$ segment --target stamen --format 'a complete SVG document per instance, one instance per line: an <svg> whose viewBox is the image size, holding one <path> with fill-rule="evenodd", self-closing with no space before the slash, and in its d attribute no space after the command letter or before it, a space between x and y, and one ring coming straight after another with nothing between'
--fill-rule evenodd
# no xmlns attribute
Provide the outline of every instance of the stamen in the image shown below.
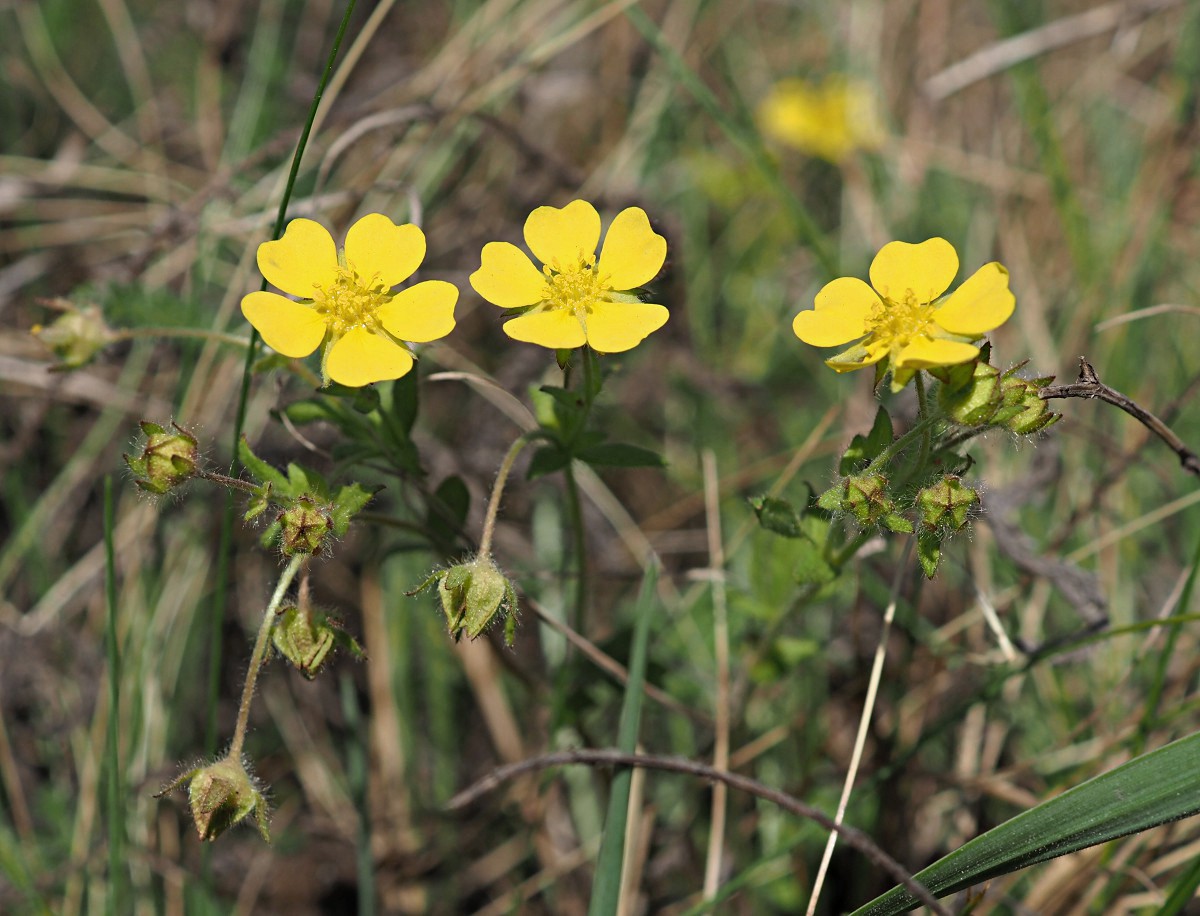
<svg viewBox="0 0 1200 916"><path fill-rule="evenodd" d="M318 287L313 299L314 307L326 322L332 336L336 338L357 327L361 327L373 333L378 333L382 327L376 316L377 310L391 299L390 290L383 286L377 275L366 280L352 268L338 267L338 277L328 287Z"/></svg>
<svg viewBox="0 0 1200 916"><path fill-rule="evenodd" d="M906 290L903 300L885 299L874 307L872 313L867 320L867 326L871 341L883 345L889 351L901 350L917 337L929 337L933 324L934 305L919 301L912 290Z"/></svg>
<svg viewBox="0 0 1200 916"><path fill-rule="evenodd" d="M580 251L574 264L564 267L555 259L554 263L543 268L546 281L542 296L548 308L565 310L576 316L585 317L610 288L607 284L608 277L601 277L596 270L596 255Z"/></svg>

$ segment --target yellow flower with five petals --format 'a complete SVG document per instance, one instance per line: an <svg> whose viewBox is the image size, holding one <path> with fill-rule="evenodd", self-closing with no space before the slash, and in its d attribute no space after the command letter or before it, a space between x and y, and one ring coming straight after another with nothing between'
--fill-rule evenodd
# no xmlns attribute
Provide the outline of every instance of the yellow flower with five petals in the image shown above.
<svg viewBox="0 0 1200 916"><path fill-rule="evenodd" d="M425 236L415 224L395 225L388 217L374 212L359 219L347 232L344 249L339 252L330 233L317 222L303 218L290 221L282 238L260 244L256 260L266 280L300 302L268 291L254 292L242 298L242 312L271 348L288 357L301 359L322 346L322 379L353 387L399 378L411 370L414 361L407 344L433 341L445 336L456 326L453 314L459 291L451 282L426 280L393 293L393 288L410 277L426 256Z"/></svg>
<svg viewBox="0 0 1200 916"><path fill-rule="evenodd" d="M620 211L610 226L598 261L595 253L601 237L601 220L593 205L577 199L560 209L543 205L532 212L524 225L524 238L531 252L543 265L540 270L520 248L508 242L489 242L482 250L481 267L468 278L473 288L486 300L505 309L527 309L520 315L505 322L504 331L510 338L554 349L573 349L587 344L600 353L626 352L665 324L670 314L662 305L643 302L633 291L651 281L660 271L666 259L666 240L652 230L646 213L637 206Z"/></svg>
<svg viewBox="0 0 1200 916"><path fill-rule="evenodd" d="M941 298L958 272L959 260L952 245L940 237L916 244L894 241L881 248L870 266L870 286L858 278L842 277L827 283L815 296L815 309L800 312L793 321L793 331L803 342L823 348L858 342L826 363L840 373L887 361L881 368L892 371L892 389L899 390L921 369L959 364L975 358L980 349L972 343L1005 322L1014 311L1015 299L1008 287L1008 270L995 261L984 265L948 296Z"/></svg>

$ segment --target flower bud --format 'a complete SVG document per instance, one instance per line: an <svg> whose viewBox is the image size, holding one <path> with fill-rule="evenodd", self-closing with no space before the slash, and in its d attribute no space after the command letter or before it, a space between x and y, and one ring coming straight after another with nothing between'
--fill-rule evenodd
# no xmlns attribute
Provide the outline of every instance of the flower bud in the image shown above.
<svg viewBox="0 0 1200 916"><path fill-rule="evenodd" d="M128 455L123 456L127 465L135 475L137 485L145 491L162 495L196 475L199 469L199 456L197 439L172 421L173 432L150 421L141 421L140 426L147 439L140 458L132 458Z"/></svg>
<svg viewBox="0 0 1200 916"><path fill-rule="evenodd" d="M254 812L257 827L264 840L270 841L268 826L268 807L262 792L239 759L228 757L207 766L196 768L184 774L156 794L160 797L187 783L189 802L195 826L200 839L209 842Z"/></svg>
<svg viewBox="0 0 1200 916"><path fill-rule="evenodd" d="M864 527L880 524L895 532L908 533L913 530L911 523L897 512L895 505L887 490L888 481L883 475L872 474L848 477L818 499L818 506L831 511L839 510L849 513Z"/></svg>
<svg viewBox="0 0 1200 916"><path fill-rule="evenodd" d="M297 554L316 554L321 550L334 527L331 507L319 504L309 497L300 497L290 506L282 511L277 518L280 528L280 547L285 556L293 556Z"/></svg>
<svg viewBox="0 0 1200 916"><path fill-rule="evenodd" d="M489 556L479 556L474 559L435 573L409 594L416 594L435 582L451 635L457 641L464 632L471 639L478 638L501 614L506 622L506 643L512 645L518 606L516 595L512 585Z"/></svg>
<svg viewBox="0 0 1200 916"><path fill-rule="evenodd" d="M948 475L932 485L917 492L915 503L923 525L929 528L959 531L966 526L971 509L980 501L978 492L963 485L958 477Z"/></svg>
<svg viewBox="0 0 1200 916"><path fill-rule="evenodd" d="M1053 376L1029 380L1016 377L1014 368L1002 378L1005 406L994 421L998 425L1002 425L1019 435L1030 435L1048 427L1060 419L1061 415L1053 413L1049 408L1048 402L1040 397L1039 392L1053 380Z"/></svg>
<svg viewBox="0 0 1200 916"><path fill-rule="evenodd" d="M972 373L956 387L946 382L939 390L939 401L946 414L957 422L966 426L977 426L989 422L1001 406L1003 395L1001 389L999 370L983 361L973 363Z"/></svg>
<svg viewBox="0 0 1200 916"><path fill-rule="evenodd" d="M362 658L364 654L358 643L342 629L339 622L316 609L287 606L280 609L272 628L272 641L277 651L283 656L309 680L315 678L334 649L345 648L357 657Z"/></svg>
<svg viewBox="0 0 1200 916"><path fill-rule="evenodd" d="M48 300L46 304L63 310L63 314L48 326L34 325L30 331L55 354L59 361L53 369L61 371L80 368L93 360L97 353L116 340L117 336L105 322L100 308L95 305L79 307L64 299Z"/></svg>

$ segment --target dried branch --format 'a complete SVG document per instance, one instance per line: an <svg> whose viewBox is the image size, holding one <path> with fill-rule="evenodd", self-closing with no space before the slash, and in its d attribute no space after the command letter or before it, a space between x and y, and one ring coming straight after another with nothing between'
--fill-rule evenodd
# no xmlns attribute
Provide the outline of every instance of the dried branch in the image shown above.
<svg viewBox="0 0 1200 916"><path fill-rule="evenodd" d="M1068 385L1048 386L1039 391L1040 397L1047 400L1055 398L1080 398L1089 399L1098 398L1127 412L1166 443L1179 458L1184 469L1195 476L1200 476L1200 455L1190 449L1170 429L1163 421L1124 395L1101 382L1092 366L1085 358L1080 357L1080 373L1076 382Z"/></svg>
<svg viewBox="0 0 1200 916"><path fill-rule="evenodd" d="M902 866L885 852L864 832L837 822L823 811L792 796L743 775L718 769L681 757L622 753L614 750L574 750L549 754L499 767L450 799L446 808L453 811L463 809L503 783L526 773L556 766L581 764L590 766L637 767L685 774L725 784L764 799L797 816L811 819L827 830L836 832L846 843L860 852L877 867L891 876L918 900L940 916L949 916L949 911Z"/></svg>

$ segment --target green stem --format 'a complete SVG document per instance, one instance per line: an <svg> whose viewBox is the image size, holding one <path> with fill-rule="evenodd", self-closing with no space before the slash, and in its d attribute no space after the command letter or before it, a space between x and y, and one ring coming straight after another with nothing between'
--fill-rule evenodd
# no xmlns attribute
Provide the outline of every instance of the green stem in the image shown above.
<svg viewBox="0 0 1200 916"><path fill-rule="evenodd" d="M234 477L214 472L200 472L197 477L231 489L235 489L255 496L261 492L261 488L239 478Z"/></svg>
<svg viewBox="0 0 1200 916"><path fill-rule="evenodd" d="M581 630L585 619L587 595L587 558L585 532L578 484L574 472L572 458L564 468L568 520L571 530L576 573L574 594L572 624L575 629ZM583 378L582 387L584 406L566 444L568 451L572 451L574 444L586 428L597 392L595 355L590 347L586 346L582 349Z"/></svg>
<svg viewBox="0 0 1200 916"><path fill-rule="evenodd" d="M258 675L265 660L270 634L276 614L293 579L307 558L306 554L293 557L281 575L273 595L260 625L245 681L235 730L228 754L229 759L240 757L245 738L249 714Z"/></svg>
<svg viewBox="0 0 1200 916"><path fill-rule="evenodd" d="M911 428L882 450L861 473L865 476L877 472L889 461L919 437L928 435L933 428L942 419L939 417L928 417L919 421Z"/></svg>
<svg viewBox="0 0 1200 916"><path fill-rule="evenodd" d="M233 493L227 493L222 515L216 579L213 594L212 617L210 632L209 695L206 743L211 752L215 747L217 694L221 659L221 638L229 573L229 558L232 545L234 510ZM281 235L302 159L323 93L327 86L355 5L356 0L348 0L347 5L297 144L275 222L273 238L278 239ZM260 338L256 329L252 329L247 346L232 438L231 476L238 471L237 446L244 430L252 371ZM267 290L265 278L260 289Z"/></svg>
<svg viewBox="0 0 1200 916"><path fill-rule="evenodd" d="M533 436L529 432L517 438L507 452L495 480L487 509L479 547L478 556L485 559L490 557L492 541L500 502L507 479L520 452Z"/></svg>
<svg viewBox="0 0 1200 916"><path fill-rule="evenodd" d="M918 371L915 376L916 388L918 400L918 420L922 422L929 420L930 413L925 383L922 372ZM921 438L919 450L914 473L920 474L928 461L931 444L931 430L926 427Z"/></svg>

